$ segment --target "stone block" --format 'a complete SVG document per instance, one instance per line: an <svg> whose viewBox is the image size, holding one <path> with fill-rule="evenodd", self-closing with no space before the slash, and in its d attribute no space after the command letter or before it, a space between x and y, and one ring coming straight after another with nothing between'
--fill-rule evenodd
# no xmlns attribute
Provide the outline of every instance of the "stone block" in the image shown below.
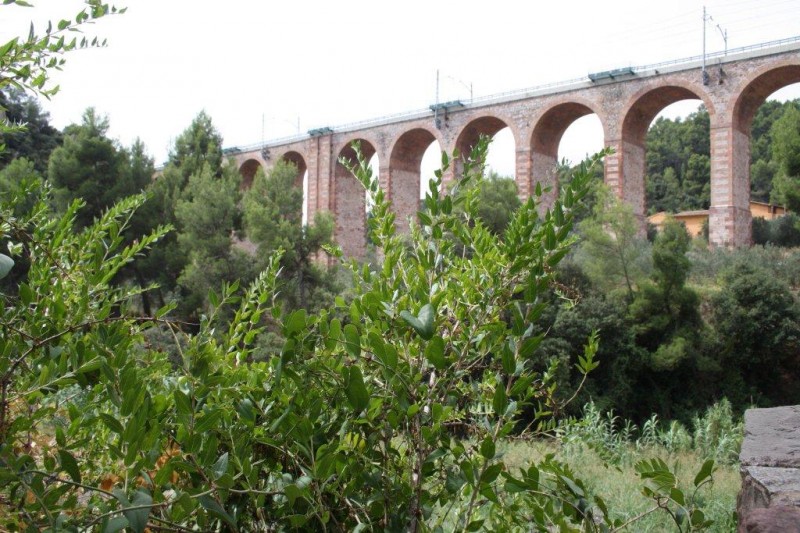
<svg viewBox="0 0 800 533"><path fill-rule="evenodd" d="M800 468L800 406L786 406L777 408L755 409L750 409L745 412L745 435L740 454L740 461L743 466L762 466L792 468Z"/></svg>

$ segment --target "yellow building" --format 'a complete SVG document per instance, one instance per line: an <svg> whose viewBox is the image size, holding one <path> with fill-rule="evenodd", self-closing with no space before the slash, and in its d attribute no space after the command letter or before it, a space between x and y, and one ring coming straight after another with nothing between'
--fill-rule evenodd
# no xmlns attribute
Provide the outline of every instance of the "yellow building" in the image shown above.
<svg viewBox="0 0 800 533"><path fill-rule="evenodd" d="M670 216L678 221L683 222L690 236L695 237L701 235L703 231L703 226L707 221L709 214L709 210L695 210L671 214L664 212L657 213L648 217L648 222L660 229L667 217ZM770 220L784 215L786 212L785 208L762 202L750 201L750 210L753 218L763 218Z"/></svg>

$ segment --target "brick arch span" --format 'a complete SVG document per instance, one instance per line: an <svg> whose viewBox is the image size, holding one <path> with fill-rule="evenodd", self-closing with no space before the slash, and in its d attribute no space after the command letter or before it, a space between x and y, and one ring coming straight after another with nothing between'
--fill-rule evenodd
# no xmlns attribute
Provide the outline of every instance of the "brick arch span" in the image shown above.
<svg viewBox="0 0 800 533"><path fill-rule="evenodd" d="M795 83L800 83L800 61L795 60L791 62L783 62L779 66L773 65L761 69L744 80L743 86L739 91L732 109L732 115L729 121L735 129L749 136L752 122L759 108L771 94L782 88Z"/></svg>
<svg viewBox="0 0 800 533"><path fill-rule="evenodd" d="M511 129L516 146L519 137L514 122L509 118L504 117L498 114L491 114L478 117L472 120L463 126L456 137L455 148L463 155L468 155L477 142L481 135L485 135L491 137L507 126Z"/></svg>
<svg viewBox="0 0 800 533"><path fill-rule="evenodd" d="M766 66L756 70L745 77L736 92L728 115L712 122L711 139L712 172L711 203L709 218L709 240L715 244L736 247L750 244L752 235L752 216L750 210L750 132L753 120L759 108L772 93L786 86L800 82L800 59L795 58Z"/></svg>
<svg viewBox="0 0 800 533"><path fill-rule="evenodd" d="M375 145L362 138L355 138L344 143L336 154L336 160L333 181L333 193L332 206L335 223L334 238L341 248L345 256L360 259L364 257L366 252L366 215L365 192L361 184L339 160L343 159L356 162L356 153L352 146L352 141L359 141L362 153L368 162L376 152Z"/></svg>
<svg viewBox="0 0 800 533"><path fill-rule="evenodd" d="M386 182L389 198L392 202L398 231L407 232L409 228L407 220L416 216L419 205L421 170L421 162L426 151L434 141L438 141L441 147L443 140L438 137L434 130L423 127L418 127L402 133L394 142L389 151L389 175Z"/></svg>
<svg viewBox="0 0 800 533"><path fill-rule="evenodd" d="M666 85L643 90L633 95L623 110L623 120L621 128L622 137L628 142L644 146L647 132L650 125L657 115L666 107L681 100L694 99L701 100L712 117L714 116L714 105L705 90L692 84L684 83L671 83Z"/></svg>
<svg viewBox="0 0 800 533"><path fill-rule="evenodd" d="M643 221L646 210L645 200L646 142L647 131L652 121L664 108L678 101L689 99L700 99L707 109L712 121L714 120L714 107L707 93L699 86L687 82L677 83L672 82L658 87L645 89L634 94L623 109L621 127L619 128L621 139L616 143L607 141L607 144L615 145L618 155L617 160L621 168L621 173L614 179L609 179L610 175L607 165L606 182L617 194L631 205L635 214Z"/></svg>
<svg viewBox="0 0 800 533"><path fill-rule="evenodd" d="M280 155L280 159L286 162L294 164L297 169L294 185L297 187L303 187L303 180L308 167L303 155L296 151L288 151Z"/></svg>
<svg viewBox="0 0 800 533"><path fill-rule="evenodd" d="M247 190L252 186L253 180L259 168L263 168L259 161L251 158L246 160L240 165L238 170L242 178L240 188L243 190Z"/></svg>
<svg viewBox="0 0 800 533"><path fill-rule="evenodd" d="M519 184L520 190L533 191L537 183L541 183L543 187L550 187L550 191L545 193L541 199L543 204L548 207L552 204L557 194L558 180L557 172L558 158L558 149L562 138L567 129L578 119L586 115L595 114L600 119L604 132L604 139L607 135L606 118L596 110L593 103L582 99L573 98L562 102L556 103L545 109L535 122L530 139L530 184Z"/></svg>
<svg viewBox="0 0 800 533"><path fill-rule="evenodd" d="M491 137L506 127L510 128L514 140L515 152L519 145L519 135L515 123L509 118L504 117L498 113L493 113L477 117L464 125L458 133L454 146L461 156L453 162L452 176L461 176L463 173L463 163L462 158L468 156L473 148L477 143L480 136L485 135Z"/></svg>

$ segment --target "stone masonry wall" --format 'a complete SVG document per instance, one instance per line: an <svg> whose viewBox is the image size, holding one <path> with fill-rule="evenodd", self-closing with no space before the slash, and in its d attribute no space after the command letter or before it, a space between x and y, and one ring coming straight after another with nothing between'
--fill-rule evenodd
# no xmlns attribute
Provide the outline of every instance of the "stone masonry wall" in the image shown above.
<svg viewBox="0 0 800 533"><path fill-rule="evenodd" d="M745 414L745 434L740 454L742 486L737 505L737 514L739 518L739 533L756 533L800 531L800 405L772 408L747 410Z"/></svg>

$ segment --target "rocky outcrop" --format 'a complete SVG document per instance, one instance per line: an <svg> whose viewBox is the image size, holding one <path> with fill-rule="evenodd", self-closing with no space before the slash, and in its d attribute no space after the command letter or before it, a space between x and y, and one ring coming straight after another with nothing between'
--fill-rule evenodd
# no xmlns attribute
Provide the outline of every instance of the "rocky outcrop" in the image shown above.
<svg viewBox="0 0 800 533"><path fill-rule="evenodd" d="M800 532L800 405L774 408L747 410L745 414L745 433L740 454L742 486L737 505L740 533Z"/></svg>

